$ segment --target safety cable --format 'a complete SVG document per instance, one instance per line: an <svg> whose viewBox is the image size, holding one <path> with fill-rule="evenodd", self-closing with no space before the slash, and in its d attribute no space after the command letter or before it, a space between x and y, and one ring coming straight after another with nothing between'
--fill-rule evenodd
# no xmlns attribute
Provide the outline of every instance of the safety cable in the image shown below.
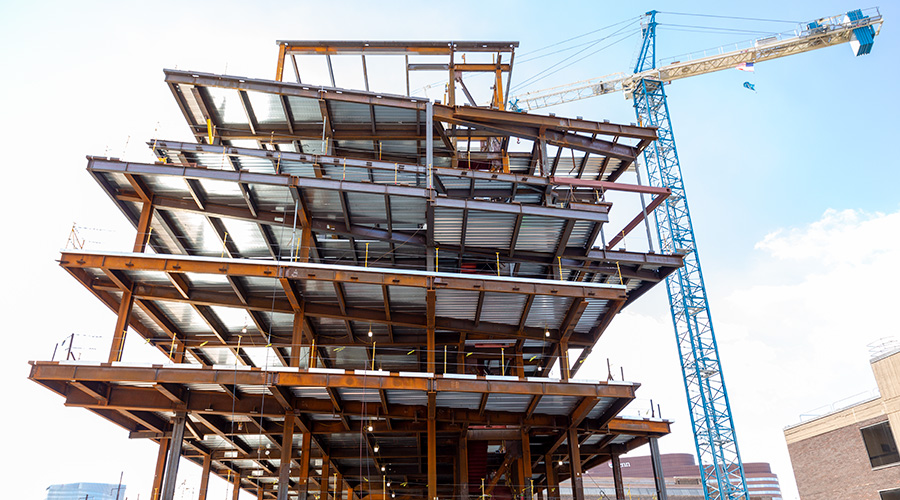
<svg viewBox="0 0 900 500"><path fill-rule="evenodd" d="M615 27L619 25L635 21L641 18L639 15L616 23L611 24L567 39L557 42L548 45L528 52L520 53L520 57L533 54L577 39L579 38ZM565 51L569 49L561 49Z"/></svg>
<svg viewBox="0 0 900 500"><path fill-rule="evenodd" d="M583 50L574 54L536 75L515 87L517 90L529 86L566 68L600 52L621 42L640 32L640 30L634 30L630 32L627 32L620 38L586 55L552 71L546 74L541 74L583 52Z"/></svg>

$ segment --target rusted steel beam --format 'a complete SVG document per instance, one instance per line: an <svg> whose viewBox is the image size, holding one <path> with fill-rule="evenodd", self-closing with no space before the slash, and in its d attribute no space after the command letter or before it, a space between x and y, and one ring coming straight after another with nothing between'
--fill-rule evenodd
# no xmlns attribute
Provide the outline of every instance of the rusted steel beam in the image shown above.
<svg viewBox="0 0 900 500"><path fill-rule="evenodd" d="M452 65L453 70L457 72L495 72L498 68L497 64L460 63L459 63ZM409 71L447 71L451 69L451 64L431 63L415 63L406 65ZM511 69L510 64L501 64L499 67L500 71L506 72Z"/></svg>
<svg viewBox="0 0 900 500"><path fill-rule="evenodd" d="M224 150L228 155L250 157L267 159L276 163L283 161L294 161L352 168L362 168L387 172L410 173L424 175L428 172L424 166L411 163L382 161L341 156L317 155L284 151L274 152L269 150L246 148L231 146L220 146L164 140L159 140L150 144L161 150L171 150L195 153L204 153L221 154ZM542 189L552 185L566 186L557 178L550 178L519 173L508 173L440 167L433 168L434 176L446 176L534 186ZM480 157L478 152L473 152L473 158ZM104 159L98 156L98 160ZM612 186L604 189L612 189Z"/></svg>
<svg viewBox="0 0 900 500"><path fill-rule="evenodd" d="M247 92L243 90L237 90L244 113L250 127L251 132L255 135L259 129L259 125L248 96Z"/></svg>
<svg viewBox="0 0 900 500"><path fill-rule="evenodd" d="M347 370L276 371L272 372L255 369L188 369L175 366L171 367L100 366L89 364L59 364L55 362L32 362L31 378L38 381L69 380L97 382L127 382L220 384L301 387L321 387L399 390L430 392L468 392L481 394L495 392L514 394L607 398L633 398L637 385L622 383L571 383L565 384L549 381L494 379L486 377L465 378L437 376L426 377L385 372L379 376ZM152 393L168 400L154 389L147 389ZM202 394L194 392L191 400Z"/></svg>
<svg viewBox="0 0 900 500"><path fill-rule="evenodd" d="M207 258L186 258L167 256L107 254L83 251L62 251L60 266L70 269L108 268L118 270L140 270L180 273L190 273L269 278L284 278L300 280L361 283L395 286L407 286L423 288L549 295L590 299L623 300L627 298L623 287L596 283L563 282L546 280L508 279L502 277L453 275L444 273L414 272L372 268L360 269L352 267L323 264L293 263L269 263L238 260Z"/></svg>
<svg viewBox="0 0 900 500"><path fill-rule="evenodd" d="M279 47L284 46L286 53L293 54L319 55L332 54L374 54L385 55L394 54L449 55L455 52L496 52L503 53L513 51L520 43L516 41L348 41L317 41L295 40L277 40Z"/></svg>
<svg viewBox="0 0 900 500"><path fill-rule="evenodd" d="M287 302L260 298L250 298L248 305L244 306L230 294L218 292L194 291L189 299L185 299L172 288L144 285L138 285L135 289L136 297L146 301L181 302L201 306L213 305L246 309L250 311L292 313L293 311ZM424 316L407 313L392 313L390 320L383 312L359 308L347 308L346 313L342 313L337 305L302 302L306 318L304 328L312 332L308 318L313 317L367 322L424 329L426 325ZM452 330L486 338L517 338L557 342L559 334L545 338L543 328L527 327L520 331L517 326L497 323L480 322L443 317L436 317L434 326L440 330ZM588 345L593 343L592 339L572 336L572 345ZM219 341L219 346L236 347L234 338L229 337ZM267 343L267 339L255 333L249 336L255 341ZM359 345L352 341L347 342L329 342L328 345ZM92 289L104 289L102 284L92 283ZM164 340L156 344L162 349L169 340ZM190 338L184 336L183 341L188 342ZM277 341L272 344L280 346ZM551 333L555 333L555 329L551 329Z"/></svg>
<svg viewBox="0 0 900 500"><path fill-rule="evenodd" d="M360 102L366 104L371 104L424 110L426 99L380 93L381 94L344 89L339 92L326 88L307 86L300 84L251 79L206 73L164 69L166 84L184 84L201 88L206 87L237 88L267 93L316 99L323 98L329 100L348 102Z"/></svg>
<svg viewBox="0 0 900 500"><path fill-rule="evenodd" d="M286 44L279 43L279 51L276 66L275 81L283 81L283 72L286 53Z"/></svg>
<svg viewBox="0 0 900 500"><path fill-rule="evenodd" d="M593 133L604 135L653 140L657 138L656 129L651 127L642 127L631 125L622 125L610 123L560 117L511 112L485 108L465 106L452 107L437 105L435 109L435 117L444 120L460 119L481 122L492 122L539 128L566 130L577 132Z"/></svg>
<svg viewBox="0 0 900 500"><path fill-rule="evenodd" d="M114 331L113 338L108 358L109 362L120 361L123 353L124 344L127 331L127 327L131 321L130 320L131 313L134 301L132 290L126 289L122 291L122 297L118 309L117 321Z"/></svg>
<svg viewBox="0 0 900 500"><path fill-rule="evenodd" d="M74 391L67 396L65 405L100 410L113 408L128 415L129 419L158 434L161 423L144 421L133 412L151 416L153 411L170 411L174 408L185 408L193 413L226 416L236 413L277 419L279 405L273 400L268 402L272 410L267 409L261 414L248 399L235 404L229 404L224 396L205 393L195 397L208 405L204 408L200 402L193 402L183 406L176 406L144 389L117 387L111 393L111 403L101 404L95 399L82 393ZM458 432L462 423L477 425L525 425L543 429L564 429L567 423L562 418L542 414L523 419L520 415L497 411L488 411L481 415L475 410L468 410L439 407L435 409L435 421L440 423L440 432ZM427 407L399 405L382 418L397 420L389 425L385 421L373 423L373 429L376 434L405 434L426 432L425 423ZM356 421L350 423L349 429L339 422L318 422L308 428L315 434L330 434L357 433L367 431L367 425ZM359 417L372 414L377 408L356 403L346 403L343 415ZM296 404L295 410L304 414L315 414L328 415L333 413L317 404ZM143 435L137 430L134 437L153 437L157 435Z"/></svg>
<svg viewBox="0 0 900 500"><path fill-rule="evenodd" d="M69 384L74 387L97 400L100 404L104 405L108 404L108 393L110 388L109 385L103 382L85 382L73 381Z"/></svg>
<svg viewBox="0 0 900 500"><path fill-rule="evenodd" d="M221 423L218 416L196 412L191 412L192 416L206 427L225 441L232 447L248 455L253 451L250 447L234 438L229 431L225 429L225 424Z"/></svg>
<svg viewBox="0 0 900 500"><path fill-rule="evenodd" d="M670 255L656 255L619 251L588 250L586 256L584 250L570 248L563 252L561 263L567 268L574 268L583 272L599 272L605 274L614 274L620 271L623 277L637 277L654 282L659 281L681 265L681 257ZM260 219L254 219L246 209L231 207L207 206L206 211L200 211L189 202L183 200L157 197L157 206L164 209L185 211L199 214L233 218L258 223L262 220L266 224L274 226L282 226L283 221L275 220L283 216L275 213L260 213ZM311 224L314 231L381 240L396 244L414 243L420 245L424 245L424 239L394 231L387 231L360 226L348 228L341 223L314 220ZM512 248L502 252L504 258L511 258L515 255L516 260L551 265L558 263L552 254L537 252L516 250ZM493 258L495 249L466 246L465 254ZM462 248L445 244L441 246L454 253L462 253ZM635 271L635 265L659 266L659 270L647 269ZM620 263L620 270L610 263ZM127 198L127 195L118 195L119 198ZM596 257L603 254L607 257Z"/></svg>
<svg viewBox="0 0 900 500"><path fill-rule="evenodd" d="M120 301L111 294L106 291L85 286L90 290L90 292L112 311L117 313L120 307ZM154 337L153 331L141 322L133 314L130 318L130 327L145 338L150 338ZM89 283L91 279L84 269L67 269L65 270L72 276L84 284ZM157 344L158 349L165 354L168 354L169 348Z"/></svg>
<svg viewBox="0 0 900 500"><path fill-rule="evenodd" d="M474 128L480 131L487 131L536 141L540 141L553 146L572 149L588 153L614 157L629 163L633 161L640 152L635 147L622 145L614 142L581 135L571 132L528 126L504 123L474 121L470 119L458 118L450 114L446 121L450 123ZM541 168L549 177L549 169ZM545 151L542 147L538 149L541 153ZM543 159L547 155L541 154Z"/></svg>
<svg viewBox="0 0 900 500"><path fill-rule="evenodd" d="M143 253L150 240L151 233L150 226L154 211L153 203L149 201L145 201L142 206L140 217L137 227L137 232L133 248L133 252L138 253Z"/></svg>
<svg viewBox="0 0 900 500"><path fill-rule="evenodd" d="M490 496L498 483L503 476L507 474L508 469L514 458L510 452L507 452L503 460L491 479L488 483L485 489L485 496Z"/></svg>

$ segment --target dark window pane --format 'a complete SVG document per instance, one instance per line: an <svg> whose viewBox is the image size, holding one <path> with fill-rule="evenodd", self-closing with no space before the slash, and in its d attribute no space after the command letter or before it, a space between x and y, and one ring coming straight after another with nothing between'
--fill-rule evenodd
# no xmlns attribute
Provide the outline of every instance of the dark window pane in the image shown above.
<svg viewBox="0 0 900 500"><path fill-rule="evenodd" d="M881 491L880 494L881 500L900 500L900 489L895 489L887 491Z"/></svg>
<svg viewBox="0 0 900 500"><path fill-rule="evenodd" d="M900 462L900 455L888 422L883 422L878 424L861 429L862 436L869 456L870 462L873 468Z"/></svg>

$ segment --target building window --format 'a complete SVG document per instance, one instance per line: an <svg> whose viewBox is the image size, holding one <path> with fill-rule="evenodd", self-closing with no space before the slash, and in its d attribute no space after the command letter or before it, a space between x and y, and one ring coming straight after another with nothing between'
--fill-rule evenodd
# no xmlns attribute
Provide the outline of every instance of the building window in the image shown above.
<svg viewBox="0 0 900 500"><path fill-rule="evenodd" d="M886 420L885 422L866 427L861 429L862 436L868 453L871 465L874 468L896 463L900 463L900 455L889 424Z"/></svg>
<svg viewBox="0 0 900 500"><path fill-rule="evenodd" d="M891 490L884 490L879 492L881 500L900 500L900 489L895 489Z"/></svg>

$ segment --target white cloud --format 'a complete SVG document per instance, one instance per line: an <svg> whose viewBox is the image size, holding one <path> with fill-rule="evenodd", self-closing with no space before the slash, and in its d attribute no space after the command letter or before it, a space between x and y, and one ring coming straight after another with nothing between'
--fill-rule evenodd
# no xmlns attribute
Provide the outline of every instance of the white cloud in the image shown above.
<svg viewBox="0 0 900 500"><path fill-rule="evenodd" d="M741 277L735 281L721 280L717 289L710 291L715 328L743 460L747 462L769 462L780 479L786 499L797 498L782 428L799 421L801 414L814 410L825 413L832 404L863 393L870 395L875 385L868 362L867 344L886 335L900 335L892 317L898 295L894 287L900 273L896 264L900 258L900 211L888 214L829 209L816 221L801 227L777 229L758 242L748 262L709 263L705 269ZM674 420L672 435L660 441L663 452L694 452L693 444L668 306L662 286L641 300L641 315L634 310L624 311L601 340L580 376L606 379L606 356L612 357L613 373L619 379L617 364L625 367L626 379L642 382L638 397L662 403L664 417Z"/></svg>
<svg viewBox="0 0 900 500"><path fill-rule="evenodd" d="M716 311L719 343L728 376L729 389L744 459L770 461L781 478L787 499L796 495L782 430L784 426L798 422L802 413L815 409L825 412L832 403L862 393L870 393L875 384L868 363L867 344L883 336L900 334L892 318L897 296L894 283L899 276L896 264L900 254L900 211L888 214L828 209L819 220L802 227L778 229L755 245L757 263L751 278L741 286L735 286Z"/></svg>
<svg viewBox="0 0 900 500"><path fill-rule="evenodd" d="M828 208L819 220L803 228L780 229L768 234L756 245L757 249L764 250L776 259L799 262L807 264L842 265L863 265L887 257L900 255L900 212L892 214L870 213L849 209L840 211Z"/></svg>

